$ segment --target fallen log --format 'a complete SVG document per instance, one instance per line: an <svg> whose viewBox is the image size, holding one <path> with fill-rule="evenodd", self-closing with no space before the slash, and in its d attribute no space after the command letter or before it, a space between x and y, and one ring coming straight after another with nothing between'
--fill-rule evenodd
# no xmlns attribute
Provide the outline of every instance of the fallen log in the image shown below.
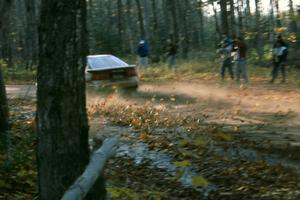
<svg viewBox="0 0 300 200"><path fill-rule="evenodd" d="M88 165L82 175L79 177L77 179L71 187L66 191L61 200L82 200L87 194L97 179L103 171L105 164L109 158L115 154L116 148L118 141L116 138L105 139L101 147L92 154L91 159Z"/></svg>

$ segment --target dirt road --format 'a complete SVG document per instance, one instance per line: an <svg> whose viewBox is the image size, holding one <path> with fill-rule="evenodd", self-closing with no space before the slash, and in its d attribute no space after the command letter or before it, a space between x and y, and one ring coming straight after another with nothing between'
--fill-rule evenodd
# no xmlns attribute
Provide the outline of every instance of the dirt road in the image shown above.
<svg viewBox="0 0 300 200"><path fill-rule="evenodd" d="M101 142L103 138L120 136L116 158L112 158L108 164L105 176L109 183L108 191L112 193L126 187L126 194L136 193L144 196L143 192L155 191L166 199L170 197L179 197L175 199L243 199L299 199L300 191L299 178L300 128L299 119L300 93L298 89L292 89L287 85L251 85L246 88L232 83L205 83L196 81L191 82L153 83L143 83L137 92L130 93L124 92L108 93L96 91L87 91L88 108L98 105L105 110L95 109L94 116L89 110L90 136L90 145L96 148ZM7 86L8 98L35 98L36 91L35 86ZM194 181L199 179L206 187L199 189ZM31 101L31 119L34 115L34 101ZM20 112L18 105L11 109ZM214 132L210 127L222 128ZM161 108L159 112L152 107ZM168 114L166 123L164 114ZM184 119L192 119L186 123ZM188 130L195 125L193 131ZM170 121L173 116L176 121ZM175 125L168 126L169 122ZM24 108L29 109L28 104Z"/></svg>
<svg viewBox="0 0 300 200"><path fill-rule="evenodd" d="M36 95L36 86L34 85L7 85L6 87L7 97L10 98L20 98L35 97Z"/></svg>
<svg viewBox="0 0 300 200"><path fill-rule="evenodd" d="M174 97L175 102L170 101L173 105L174 112L184 112L195 115L203 115L207 116L207 122L222 124L226 126L237 126L243 132L245 137L255 140L268 141L279 145L283 148L288 145L300 147L300 89L290 89L288 85L265 85L243 86L232 83L223 84L219 83L215 84L209 84L201 82L190 82L182 83L176 82L168 84L145 84L140 88L141 96L146 97L149 93L155 96L159 99L169 97Z"/></svg>
<svg viewBox="0 0 300 200"><path fill-rule="evenodd" d="M282 143L292 145L300 146L300 89L290 88L287 84L283 85L250 85L246 87L231 83L212 83L194 82L176 82L146 83L142 84L137 93L129 95L115 95L117 100L124 103L141 105L148 101L156 103L157 105L166 107L175 113L198 115L201 116L206 115L206 123L215 123L222 124L226 126L238 126L238 128L247 133L245 136L258 140L270 140L276 143ZM8 85L6 89L9 98L14 98L35 97L36 89L35 85ZM88 103L104 97L97 92L88 93Z"/></svg>

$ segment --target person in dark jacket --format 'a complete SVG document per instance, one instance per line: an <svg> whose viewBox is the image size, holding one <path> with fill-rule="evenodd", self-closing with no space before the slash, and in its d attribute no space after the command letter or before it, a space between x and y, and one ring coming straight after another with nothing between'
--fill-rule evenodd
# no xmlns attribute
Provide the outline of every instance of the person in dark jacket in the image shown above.
<svg viewBox="0 0 300 200"><path fill-rule="evenodd" d="M272 54L273 52L273 61L272 78L270 82L271 83L273 83L277 77L279 68L281 71L282 77L282 81L281 81L283 84L286 80L286 64L288 51L288 47L287 45L282 38L280 34L277 38L276 42L274 44Z"/></svg>
<svg viewBox="0 0 300 200"><path fill-rule="evenodd" d="M167 42L167 60L169 68L173 69L174 70L176 66L176 61L177 47L176 43L171 40L172 39L168 39Z"/></svg>
<svg viewBox="0 0 300 200"><path fill-rule="evenodd" d="M141 66L147 66L148 64L149 49L149 45L146 40L141 39L139 43L137 49L137 53L139 57L138 62L140 67Z"/></svg>
<svg viewBox="0 0 300 200"><path fill-rule="evenodd" d="M221 55L221 61L220 74L223 81L225 77L225 71L227 67L230 74L231 79L234 79L234 76L232 66L232 58L231 54L233 49L233 43L231 39L226 35L228 34L223 34L223 39L221 43L219 45L220 48L219 51Z"/></svg>

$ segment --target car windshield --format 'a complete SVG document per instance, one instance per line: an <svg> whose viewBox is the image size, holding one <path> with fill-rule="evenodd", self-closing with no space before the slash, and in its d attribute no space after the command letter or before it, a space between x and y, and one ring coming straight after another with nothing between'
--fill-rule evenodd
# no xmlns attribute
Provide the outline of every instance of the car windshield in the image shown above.
<svg viewBox="0 0 300 200"><path fill-rule="evenodd" d="M98 55L96 56L88 56L88 68L91 69L100 69L116 67L125 67L129 66L128 64L116 57L111 55Z"/></svg>

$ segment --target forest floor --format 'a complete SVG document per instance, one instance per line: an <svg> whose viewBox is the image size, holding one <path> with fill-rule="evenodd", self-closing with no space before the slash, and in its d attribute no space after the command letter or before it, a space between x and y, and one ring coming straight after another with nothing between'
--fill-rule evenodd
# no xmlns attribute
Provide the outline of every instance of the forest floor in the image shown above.
<svg viewBox="0 0 300 200"><path fill-rule="evenodd" d="M90 89L87 96L90 129L91 147L96 148L105 137L118 137L120 141L116 156L109 161L106 170L107 189L111 199L248 199L300 199L300 91L298 82L268 84L266 79L253 79L249 85L241 85L229 80L221 82L214 77L201 75L187 78L177 73L170 73L163 79L150 79L145 72L142 76L142 83L137 92L117 91L106 92ZM31 199L36 196L35 135L32 125L35 109L35 86L23 86L7 86L11 114L12 128L10 139L11 149L9 156L11 161L1 168L0 187L0 199ZM1 153L0 160L7 158Z"/></svg>

